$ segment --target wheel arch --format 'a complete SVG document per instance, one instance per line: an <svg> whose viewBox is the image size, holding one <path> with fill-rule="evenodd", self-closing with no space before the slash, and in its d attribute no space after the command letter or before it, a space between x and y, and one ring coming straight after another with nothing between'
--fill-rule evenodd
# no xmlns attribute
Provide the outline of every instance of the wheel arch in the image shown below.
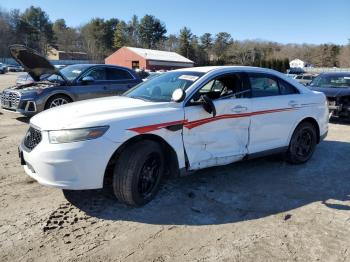
<svg viewBox="0 0 350 262"><path fill-rule="evenodd" d="M310 123L314 126L316 130L317 140L317 145L320 141L320 128L318 123L316 119L312 117L308 116L310 117L306 117L300 120L295 126L291 135L290 136L289 142L296 128L301 124L306 122Z"/></svg>
<svg viewBox="0 0 350 262"><path fill-rule="evenodd" d="M140 141L149 140L158 143L161 147L165 157L165 161L167 164L167 168L166 175L171 176L179 176L179 164L177 155L175 150L166 140L159 136L154 134L140 134L142 135L137 135L129 139L119 146L115 151L110 158L106 167L104 175L103 184L105 186L109 185L113 175L114 165L118 160L124 150L129 146Z"/></svg>
<svg viewBox="0 0 350 262"><path fill-rule="evenodd" d="M48 100L55 96L62 95L67 97L73 102L75 101L74 97L70 94L67 92L59 90L59 91L54 92L49 94L45 99L44 103L42 104L44 104L44 108L46 108Z"/></svg>

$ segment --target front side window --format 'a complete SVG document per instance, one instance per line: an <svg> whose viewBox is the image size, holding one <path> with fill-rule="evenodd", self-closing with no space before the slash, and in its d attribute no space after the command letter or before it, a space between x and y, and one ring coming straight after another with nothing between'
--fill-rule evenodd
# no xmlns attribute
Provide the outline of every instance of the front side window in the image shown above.
<svg viewBox="0 0 350 262"><path fill-rule="evenodd" d="M272 77L263 75L250 75L249 78L250 83L252 91L252 96L254 97L258 97L275 96L279 95L279 88L278 83L276 79Z"/></svg>
<svg viewBox="0 0 350 262"><path fill-rule="evenodd" d="M129 97L155 102L170 102L173 93L176 89L180 88L184 90L188 89L191 85L199 79L199 78L205 74L201 72L183 71L175 71L171 72L165 73L157 77L153 78L138 85L123 94Z"/></svg>
<svg viewBox="0 0 350 262"><path fill-rule="evenodd" d="M91 77L96 81L101 81L106 80L106 73L104 68L96 68L92 70L85 76L89 76Z"/></svg>
<svg viewBox="0 0 350 262"><path fill-rule="evenodd" d="M248 97L250 93L249 89L245 88L243 79L242 75L238 73L233 73L235 74L230 74L222 76L216 78L211 80L202 87L191 99L191 103L193 103L201 101L201 96L206 95L213 100L217 99L232 98L239 98Z"/></svg>

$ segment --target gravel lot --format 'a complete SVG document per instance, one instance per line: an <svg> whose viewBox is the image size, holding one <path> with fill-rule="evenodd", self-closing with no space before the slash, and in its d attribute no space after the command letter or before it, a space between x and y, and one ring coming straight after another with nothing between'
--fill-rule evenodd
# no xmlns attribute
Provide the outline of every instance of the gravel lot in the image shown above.
<svg viewBox="0 0 350 262"><path fill-rule="evenodd" d="M350 124L338 122L330 124L330 132L326 140L318 146L313 158L305 165L293 166L285 163L277 157L264 158L201 171L192 176L168 180L155 200L143 208L129 208L116 202L110 194L101 190L79 191L65 191L44 187L27 177L18 161L17 146L28 127L27 118L0 110L0 261L288 261L350 261ZM18 74L11 73L0 76L0 90L13 83Z"/></svg>

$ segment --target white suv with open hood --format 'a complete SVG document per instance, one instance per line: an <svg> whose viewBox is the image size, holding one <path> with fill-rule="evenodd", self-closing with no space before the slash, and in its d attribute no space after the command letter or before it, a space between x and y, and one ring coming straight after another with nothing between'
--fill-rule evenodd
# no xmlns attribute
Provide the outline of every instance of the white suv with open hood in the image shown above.
<svg viewBox="0 0 350 262"><path fill-rule="evenodd" d="M107 181L111 181L116 196L120 201L137 206L145 204L155 196L161 179L166 174L180 175L211 166L225 165L240 160L271 153L284 152L289 162L298 164L306 162L312 155L316 145L326 136L328 128L328 111L325 97L322 93L314 92L273 70L249 67L202 67L172 71L140 84L121 96L102 98L83 101L47 110L33 117L30 121L30 127L20 147L21 161L27 174L42 184L59 188L80 190L102 188Z"/></svg>

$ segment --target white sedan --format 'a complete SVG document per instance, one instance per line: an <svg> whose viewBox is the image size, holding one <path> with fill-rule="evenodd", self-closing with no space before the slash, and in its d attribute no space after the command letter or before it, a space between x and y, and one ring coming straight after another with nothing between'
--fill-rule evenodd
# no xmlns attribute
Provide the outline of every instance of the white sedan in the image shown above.
<svg viewBox="0 0 350 262"><path fill-rule="evenodd" d="M318 143L328 134L328 110L325 97L322 93L314 92L282 74L272 70L250 67L200 67L172 71L140 84L121 96L102 98L77 102L48 110L33 117L30 121L30 127L19 148L21 161L27 174L42 184L59 188L76 190L101 188L108 183L112 186L117 199L127 204L137 206L144 205L152 199L158 191L161 179L166 175L186 175L191 171L213 166L223 165L249 158L274 153L284 153L288 162L295 164L302 164L310 159Z"/></svg>

